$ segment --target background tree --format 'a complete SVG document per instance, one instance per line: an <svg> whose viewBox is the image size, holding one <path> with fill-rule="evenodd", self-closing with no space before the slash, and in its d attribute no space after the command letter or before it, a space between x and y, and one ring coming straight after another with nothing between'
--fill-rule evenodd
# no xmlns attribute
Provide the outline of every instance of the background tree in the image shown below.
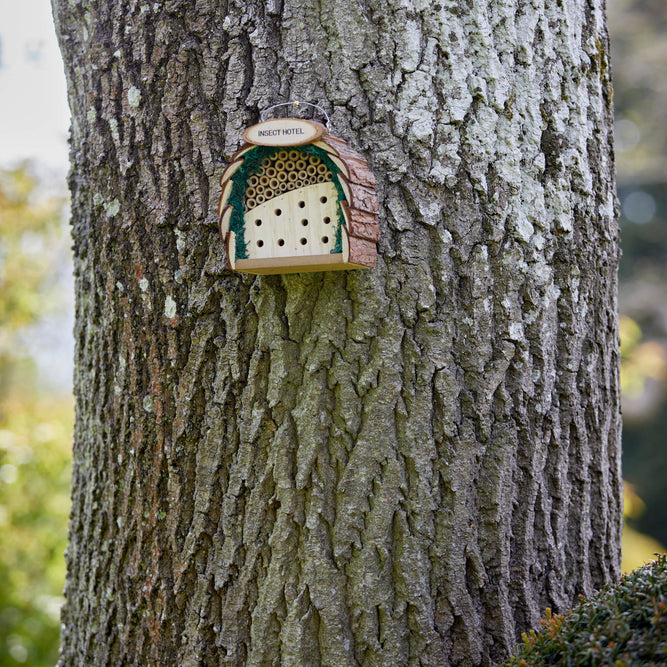
<svg viewBox="0 0 667 667"><path fill-rule="evenodd" d="M72 510L61 664L432 664L488 664L503 656L547 604L557 612L618 573L620 540L619 402L615 272L618 256L614 207L608 50L602 2L401 3L394 0L335 3L172 1L151 3L53 0L72 104L72 195L77 303L75 391L77 395ZM365 154L379 179L383 233L377 270L258 278L227 273L216 227L217 178L245 128L269 104L295 98L319 102L331 113L335 131Z"/></svg>

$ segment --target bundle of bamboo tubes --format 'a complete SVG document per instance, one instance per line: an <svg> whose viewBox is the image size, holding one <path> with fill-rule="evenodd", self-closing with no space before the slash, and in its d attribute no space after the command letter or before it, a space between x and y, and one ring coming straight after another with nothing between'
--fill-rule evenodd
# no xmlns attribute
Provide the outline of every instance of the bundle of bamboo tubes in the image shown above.
<svg viewBox="0 0 667 667"><path fill-rule="evenodd" d="M331 172L319 157L308 155L297 150L282 150L270 157L264 158L258 171L248 178L245 193L245 208L246 212L273 198L290 191L311 185L332 181L333 177Z"/></svg>

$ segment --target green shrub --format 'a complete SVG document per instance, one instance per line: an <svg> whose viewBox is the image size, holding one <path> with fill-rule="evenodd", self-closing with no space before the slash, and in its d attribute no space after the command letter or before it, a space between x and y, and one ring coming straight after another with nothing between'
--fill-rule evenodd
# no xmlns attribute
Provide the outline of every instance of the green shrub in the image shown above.
<svg viewBox="0 0 667 667"><path fill-rule="evenodd" d="M620 667L634 665L667 665L667 556L663 555L655 561L624 576L618 584L608 586L591 598L584 600L565 615L554 615L548 609L540 631L523 635L524 643L519 652L504 663L504 667L521 667L549 665L575 666L612 665Z"/></svg>

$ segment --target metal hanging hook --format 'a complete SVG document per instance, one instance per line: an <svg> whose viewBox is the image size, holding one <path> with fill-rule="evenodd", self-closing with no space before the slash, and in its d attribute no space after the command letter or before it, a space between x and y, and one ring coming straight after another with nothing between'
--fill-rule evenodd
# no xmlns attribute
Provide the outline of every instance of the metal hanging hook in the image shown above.
<svg viewBox="0 0 667 667"><path fill-rule="evenodd" d="M303 105L307 106L312 107L318 110L323 114L326 119L326 125L327 130L330 129L330 119L327 113L323 108L318 105L308 102L295 101L289 102L276 104L269 107L263 110L260 115L260 120L263 122L267 113L279 107L289 106L297 108Z"/></svg>

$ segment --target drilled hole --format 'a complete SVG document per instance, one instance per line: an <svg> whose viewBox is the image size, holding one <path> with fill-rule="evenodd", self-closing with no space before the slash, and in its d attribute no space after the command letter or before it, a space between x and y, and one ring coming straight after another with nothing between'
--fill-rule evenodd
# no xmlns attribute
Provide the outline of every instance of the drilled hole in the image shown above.
<svg viewBox="0 0 667 667"><path fill-rule="evenodd" d="M320 199L321 203L323 203L323 204L327 202L327 198L326 196L322 196Z"/></svg>
<svg viewBox="0 0 667 667"><path fill-rule="evenodd" d="M262 225L262 221L261 219L257 219L256 221L255 219L255 225L259 227L260 226Z"/></svg>
<svg viewBox="0 0 667 667"><path fill-rule="evenodd" d="M301 222L302 226L308 226L309 222L308 219L303 219Z"/></svg>
<svg viewBox="0 0 667 667"><path fill-rule="evenodd" d="M305 201L300 201L299 200L298 205L300 208L304 208L305 206Z"/></svg>
<svg viewBox="0 0 667 667"><path fill-rule="evenodd" d="M282 210L280 209L276 209L275 211L275 215L278 216L280 216L282 214Z"/></svg>
<svg viewBox="0 0 667 667"><path fill-rule="evenodd" d="M331 222L331 218L327 216L326 218L325 216L323 220L324 224L330 224Z"/></svg>
<svg viewBox="0 0 667 667"><path fill-rule="evenodd" d="M306 245L307 243L307 239L305 238L301 238L300 241L301 245Z"/></svg>
<svg viewBox="0 0 667 667"><path fill-rule="evenodd" d="M327 244L329 241L329 240L328 236L323 236L322 239L321 238L323 244Z"/></svg>
<svg viewBox="0 0 667 667"><path fill-rule="evenodd" d="M282 247L285 243L285 240L283 239L279 239L278 241L278 245Z"/></svg>
<svg viewBox="0 0 667 667"><path fill-rule="evenodd" d="M257 242L257 246L260 247L262 247L264 244L263 240L258 240Z"/></svg>

